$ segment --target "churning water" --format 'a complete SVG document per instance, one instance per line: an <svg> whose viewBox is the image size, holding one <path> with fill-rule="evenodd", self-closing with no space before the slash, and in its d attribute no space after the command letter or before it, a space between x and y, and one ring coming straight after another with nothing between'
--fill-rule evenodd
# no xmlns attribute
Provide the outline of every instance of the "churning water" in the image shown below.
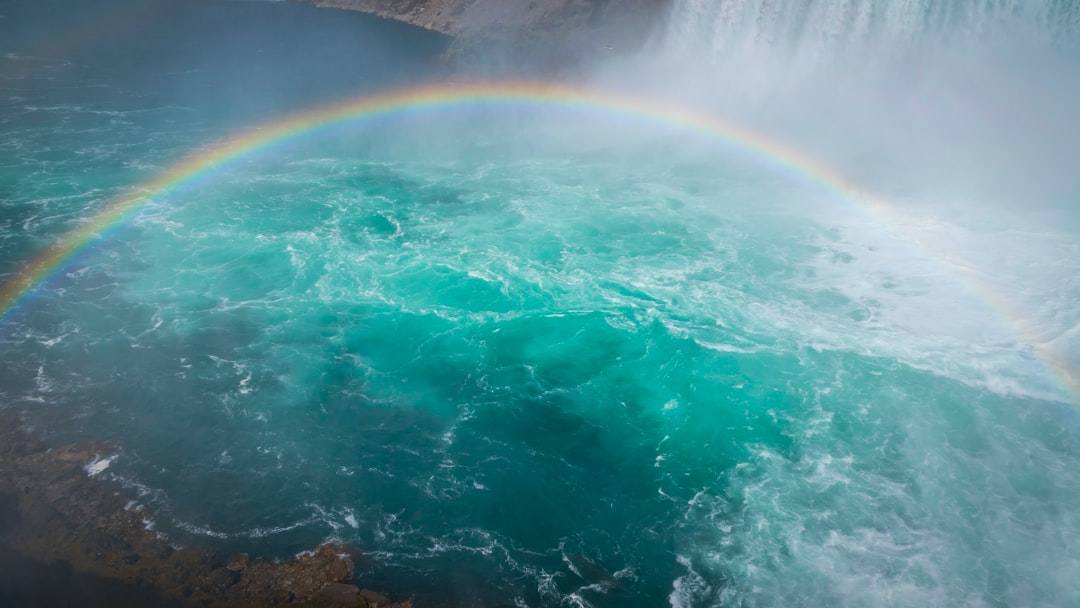
<svg viewBox="0 0 1080 608"><path fill-rule="evenodd" d="M983 175L989 183L1033 163L1002 154L955 165L894 159L911 150L894 134L820 143L814 117L825 96L805 97L774 121L760 103L767 91L821 92L843 53L869 48L977 48L985 33L1013 27L1027 56L1037 39L1065 66L1078 19L1076 5L1062 2L681 2L651 53L675 57L700 81L739 71L751 92L730 106L763 132L778 124L867 189L905 201L888 212L747 147L662 123L581 107L478 105L346 125L253 153L148 200L128 223L83 251L0 321L0 408L20 413L57 441L109 438L124 446L108 471L156 513L155 525L177 542L284 557L330 538L354 543L371 558L364 584L420 597L421 605L574 606L1076 606L1080 597L1080 421L1075 396L1080 297L1076 182L1003 187L1000 200L964 199L942 174ZM391 23L284 3L110 2L86 6L10 0L0 12L0 282L111 203L199 149L326 101L434 77L442 40ZM1061 100L1038 98L1015 115L1068 134L1076 125L1039 112ZM970 154L992 136L952 146L939 138L931 158ZM857 141L896 143L876 156L848 154ZM919 187L931 165L950 198ZM792 80L762 79L745 65L751 60ZM693 104L709 98L698 81Z"/></svg>

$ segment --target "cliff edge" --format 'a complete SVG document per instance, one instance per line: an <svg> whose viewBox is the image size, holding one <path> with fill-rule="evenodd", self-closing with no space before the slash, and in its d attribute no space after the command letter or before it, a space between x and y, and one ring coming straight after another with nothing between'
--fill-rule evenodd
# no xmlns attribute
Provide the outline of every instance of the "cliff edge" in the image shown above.
<svg viewBox="0 0 1080 608"><path fill-rule="evenodd" d="M485 50L489 58L493 52L503 55L503 59L517 62L529 58L542 63L561 63L570 57L617 51L637 50L645 43L656 26L664 21L671 0L296 0L315 6L359 11L411 24L451 36L457 40L454 51L458 55Z"/></svg>

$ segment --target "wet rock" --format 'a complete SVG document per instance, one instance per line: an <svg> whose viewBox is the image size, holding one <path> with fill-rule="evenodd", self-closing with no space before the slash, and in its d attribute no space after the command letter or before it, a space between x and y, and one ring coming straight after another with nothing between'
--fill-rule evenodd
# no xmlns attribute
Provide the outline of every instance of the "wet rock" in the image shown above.
<svg viewBox="0 0 1080 608"><path fill-rule="evenodd" d="M411 608L413 604L411 599L398 603L393 603L390 599L383 595L367 589L359 590L360 604L363 608Z"/></svg>
<svg viewBox="0 0 1080 608"><path fill-rule="evenodd" d="M131 597L153 597L153 602L124 604L132 606L184 605L242 607L292 605L319 606L365 606L358 589L353 584L356 553L345 545L327 544L283 562L254 559L242 554L225 559L211 553L190 549L174 549L168 541L146 527L148 512L132 507L103 473L120 448L104 441L48 448L10 421L0 420L0 547L0 553L17 556L34 572L43 574L27 585L46 586L49 575L95 581L95 588L140 590ZM91 596L79 605L108 605ZM22 589L29 598L46 590ZM378 606L394 606L387 601Z"/></svg>
<svg viewBox="0 0 1080 608"><path fill-rule="evenodd" d="M245 569L249 566L251 561L249 556L246 554L240 554L231 556L227 562L226 567L230 570L237 571L241 571Z"/></svg>
<svg viewBox="0 0 1080 608"><path fill-rule="evenodd" d="M388 598L376 592L366 589L360 590L360 595L366 602L370 608L375 608L389 606L391 602Z"/></svg>
<svg viewBox="0 0 1080 608"><path fill-rule="evenodd" d="M359 593L359 589L356 585L341 583L332 583L322 589L317 595L314 602L320 606L333 607L349 607L354 608L361 605L361 601Z"/></svg>

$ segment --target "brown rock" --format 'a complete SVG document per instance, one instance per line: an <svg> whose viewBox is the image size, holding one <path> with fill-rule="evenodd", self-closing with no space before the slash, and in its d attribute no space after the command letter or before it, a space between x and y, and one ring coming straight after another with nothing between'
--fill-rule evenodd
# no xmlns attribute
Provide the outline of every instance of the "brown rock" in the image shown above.
<svg viewBox="0 0 1080 608"><path fill-rule="evenodd" d="M250 557L246 554L238 554L230 557L226 565L229 570L237 571L241 571L247 568L251 562Z"/></svg>
<svg viewBox="0 0 1080 608"><path fill-rule="evenodd" d="M360 592L360 596L366 601L369 608L385 608L391 605L390 599L376 592L366 589L362 589Z"/></svg>
<svg viewBox="0 0 1080 608"><path fill-rule="evenodd" d="M361 601L359 593L359 589L356 585L341 583L331 583L323 588L314 598L313 603L320 606L324 606L328 608L345 607L355 608L361 605Z"/></svg>
<svg viewBox="0 0 1080 608"><path fill-rule="evenodd" d="M318 606L362 606L359 591L353 584L355 551L340 544L325 544L285 562L256 560L242 554L224 560L206 552L190 549L175 550L168 541L146 527L150 514L141 508L132 508L117 488L102 475L90 476L84 467L119 452L116 445L103 442L76 444L46 449L36 438L28 437L16 424L0 422L0 518L0 552L21 557L31 563L64 565L37 568L43 572L63 572L64 576L87 577L134 589L153 590L155 605L194 605L236 607L277 606L291 603ZM27 589L31 596L47 589ZM97 600L87 605L102 605Z"/></svg>

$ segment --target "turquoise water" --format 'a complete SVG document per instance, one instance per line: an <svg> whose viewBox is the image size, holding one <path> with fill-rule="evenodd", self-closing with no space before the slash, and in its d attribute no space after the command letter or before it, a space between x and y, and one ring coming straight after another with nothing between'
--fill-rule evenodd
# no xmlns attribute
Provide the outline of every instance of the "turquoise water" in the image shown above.
<svg viewBox="0 0 1080 608"><path fill-rule="evenodd" d="M130 224L84 253L0 326L0 397L55 441L114 438L124 449L106 472L155 513L153 525L178 543L285 557L330 538L353 543L371 559L362 566L365 585L415 596L425 605L552 606L1070 606L1078 601L1080 515L1080 417L1062 388L1008 323L937 257L880 217L746 151L689 133L566 109L476 109L344 127L254 155L151 200ZM209 3L165 21L178 43L211 48L220 41L192 35L223 14L261 20L230 61L178 60L164 87L157 67L115 60L158 40L113 39L97 56L6 54L0 116L0 272L5 276L113 199L201 146L321 100L401 82L402 72L431 73L440 42L404 29L356 40L322 33L291 43L338 59L349 44L364 44L340 73L365 75L331 85L303 70L270 81L257 72L284 33L334 14L285 4ZM1070 276L1071 235L1040 232L1029 240L1058 255L1062 278ZM252 99L222 90L222 84L267 92ZM393 28L358 16L350 27Z"/></svg>

